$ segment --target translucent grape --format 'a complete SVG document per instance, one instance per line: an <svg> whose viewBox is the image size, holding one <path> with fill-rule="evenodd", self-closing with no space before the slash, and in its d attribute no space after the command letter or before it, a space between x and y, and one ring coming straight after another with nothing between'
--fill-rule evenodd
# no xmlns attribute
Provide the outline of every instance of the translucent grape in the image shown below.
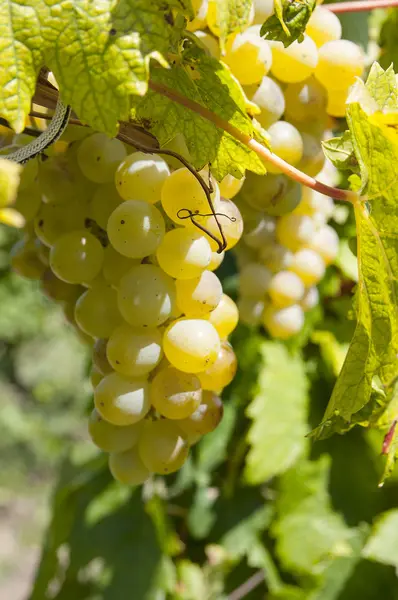
<svg viewBox="0 0 398 600"><path fill-rule="evenodd" d="M50 264L51 268L57 277L69 283L85 283L94 280L101 270L103 261L104 251L99 241L91 234L84 231L77 230L67 233L58 239L52 248L50 254Z"/></svg>
<svg viewBox="0 0 398 600"><path fill-rule="evenodd" d="M266 129L281 118L285 110L285 99L284 94L280 86L274 80L267 76L264 76L261 82L257 89L247 88L246 92L251 101L258 105L261 111L260 114L256 114L255 117L258 120L262 127Z"/></svg>
<svg viewBox="0 0 398 600"><path fill-rule="evenodd" d="M314 224L311 218L305 215L288 214L280 217L277 224L276 233L279 242L293 252L297 251L302 246L308 244L313 237L315 232Z"/></svg>
<svg viewBox="0 0 398 600"><path fill-rule="evenodd" d="M211 254L211 259L209 265L207 266L207 270L211 271L215 271L220 265L223 261L225 256L225 252L224 251L220 253L213 251Z"/></svg>
<svg viewBox="0 0 398 600"><path fill-rule="evenodd" d="M311 176L314 177L321 171L325 161L325 157L320 140L316 137L302 131L301 135L303 143L303 154L301 159L297 166L298 169Z"/></svg>
<svg viewBox="0 0 398 600"><path fill-rule="evenodd" d="M262 264L269 269L272 273L276 273L282 270L289 268L293 261L293 253L285 247L279 244L274 243L265 246L260 250L259 257Z"/></svg>
<svg viewBox="0 0 398 600"><path fill-rule="evenodd" d="M201 319L191 319L183 318L174 321L169 325L164 333L163 342L163 348L166 357L173 366L182 371L190 373L197 373L204 370L215 362L220 348L220 338L218 333L214 326L208 321Z"/></svg>
<svg viewBox="0 0 398 600"><path fill-rule="evenodd" d="M175 422L166 419L155 421L148 421L143 429L138 446L138 450L141 458L144 464L150 471L161 474L166 474L171 473L181 468L188 456L189 449L188 444L182 435L181 430Z"/></svg>
<svg viewBox="0 0 398 600"><path fill-rule="evenodd" d="M98 187L90 201L88 209L90 218L94 220L102 229L106 230L109 217L116 208L120 205L122 201L113 184L106 184Z"/></svg>
<svg viewBox="0 0 398 600"><path fill-rule="evenodd" d="M121 254L130 258L142 258L155 252L164 237L165 231L165 222L159 210L155 207L147 203L136 200L129 200L121 204L113 211L108 220L107 231L109 239L113 247Z"/></svg>
<svg viewBox="0 0 398 600"><path fill-rule="evenodd" d="M278 80L288 83L295 83L306 80L314 72L318 61L318 52L315 42L308 36L304 34L304 39L301 43L296 40L289 46L286 49L281 42L271 42L272 52L272 65L271 72Z"/></svg>
<svg viewBox="0 0 398 600"><path fill-rule="evenodd" d="M132 447L137 444L142 427L142 421L135 424L122 427L110 423L102 418L96 409L93 409L89 419L88 428L89 434L93 442L97 447L106 452L122 452Z"/></svg>
<svg viewBox="0 0 398 600"><path fill-rule="evenodd" d="M104 376L100 371L95 365L93 365L90 372L90 381L93 389L95 389L95 388L103 378Z"/></svg>
<svg viewBox="0 0 398 600"><path fill-rule="evenodd" d="M261 323L265 305L263 301L248 297L240 297L237 304L239 312L239 320L243 323L249 326L256 326Z"/></svg>
<svg viewBox="0 0 398 600"><path fill-rule="evenodd" d="M333 117L340 118L344 117L346 113L347 107L347 102L349 91L348 89L338 90L330 89L328 95L327 106L326 111L328 115Z"/></svg>
<svg viewBox="0 0 398 600"><path fill-rule="evenodd" d="M339 239L337 234L333 228L328 225L325 225L318 229L308 242L307 246L319 254L323 259L326 265L331 264L337 256L339 248Z"/></svg>
<svg viewBox="0 0 398 600"><path fill-rule="evenodd" d="M306 26L306 32L313 40L319 48L328 42L340 39L342 34L342 27L338 16L327 9L327 7L320 6L316 6Z"/></svg>
<svg viewBox="0 0 398 600"><path fill-rule="evenodd" d="M202 400L202 395L201 384L198 377L193 374L183 372L173 367L168 367L159 371L152 380L150 387L150 395L151 403L158 412L163 416L169 419L184 419L193 413L199 406Z"/></svg>
<svg viewBox="0 0 398 600"><path fill-rule="evenodd" d="M87 207L72 199L66 204L42 204L42 205L34 220L34 229L37 236L44 244L50 247L54 245L59 238L63 235L77 229L84 229L88 212Z"/></svg>
<svg viewBox="0 0 398 600"><path fill-rule="evenodd" d="M270 68L272 63L272 53L269 44L265 39L260 37L259 32L260 26L256 25L249 28L245 31L229 37L226 42L225 53L223 60L230 68L233 74L243 86L257 83L266 75Z"/></svg>
<svg viewBox="0 0 398 600"><path fill-rule="evenodd" d="M122 315L127 322L134 326L143 327L156 327L164 322L170 317L175 305L175 284L172 278L167 275L158 267L154 265L143 264L134 267L127 272L120 280L118 290L118 299L119 309Z"/></svg>
<svg viewBox="0 0 398 600"><path fill-rule="evenodd" d="M95 407L102 418L114 425L125 426L133 424L143 419L150 409L150 403L148 389L148 382L144 379L130 379L114 372L104 377L94 390L94 397Z"/></svg>
<svg viewBox="0 0 398 600"><path fill-rule="evenodd" d="M105 183L113 181L114 175L119 163L126 157L126 150L122 142L117 139L111 139L102 133L94 133L94 134L82 140L79 144L77 152L77 159L79 167L85 176L90 180L96 183Z"/></svg>
<svg viewBox="0 0 398 600"><path fill-rule="evenodd" d="M131 268L140 264L140 259L132 259L122 255L115 250L110 243L104 250L104 257L102 273L106 282L116 287L117 287L122 276L126 274Z"/></svg>
<svg viewBox="0 0 398 600"><path fill-rule="evenodd" d="M160 361L163 355L162 346L162 336L159 330L154 328L134 328L124 322L116 328L110 336L107 346L107 355L109 362L116 371L124 375L131 377L137 377L145 375L154 369Z"/></svg>
<svg viewBox="0 0 398 600"><path fill-rule="evenodd" d="M303 248L295 253L290 269L300 277L306 287L316 284L321 280L325 272L325 263L318 253L308 248Z"/></svg>
<svg viewBox="0 0 398 600"><path fill-rule="evenodd" d="M46 268L38 256L34 241L29 238L25 237L14 244L10 253L10 263L13 270L19 275L28 279L37 280L41 279Z"/></svg>
<svg viewBox="0 0 398 600"><path fill-rule="evenodd" d="M262 299L268 291L272 276L272 272L263 265L259 263L249 263L241 270L239 280L239 290L241 295L245 297L249 297L257 299Z"/></svg>
<svg viewBox="0 0 398 600"><path fill-rule="evenodd" d="M198 29L195 33L196 36L208 51L210 55L218 59L220 58L220 49L218 41L210 34L206 32Z"/></svg>
<svg viewBox="0 0 398 600"><path fill-rule="evenodd" d="M301 160L303 153L303 141L299 132L293 125L285 121L278 121L270 126L268 130L272 152L279 156L290 164L295 165ZM279 173L280 171L277 167L272 164L267 162L267 170L272 173Z"/></svg>
<svg viewBox="0 0 398 600"><path fill-rule="evenodd" d="M109 469L114 479L123 484L130 485L141 485L150 477L151 473L143 463L137 448L134 447L122 452L111 453L109 457Z"/></svg>
<svg viewBox="0 0 398 600"><path fill-rule="evenodd" d="M222 419L223 415L223 405L221 400L218 395L211 391L203 391L203 397L202 402L196 411L189 416L189 417L178 422L178 426L185 432L192 435L193 434L204 435L214 430L218 425Z"/></svg>
<svg viewBox="0 0 398 600"><path fill-rule="evenodd" d="M92 287L82 294L76 302L75 311L75 318L76 322L82 331L93 337L102 338L108 338L114 329L121 323L122 319L118 306L117 299L117 292L108 284L101 281L94 283Z"/></svg>
<svg viewBox="0 0 398 600"><path fill-rule="evenodd" d="M193 279L181 280L176 280L176 298L178 307L187 317L200 317L208 313L216 308L220 301L222 296L222 286L220 281L216 275L210 271L206 270L198 277Z"/></svg>
<svg viewBox="0 0 398 600"><path fill-rule="evenodd" d="M167 179L170 173L168 165L163 158L155 154L146 154L142 152L135 152L124 159L118 168L115 177L116 188L122 198L126 200L131 200L144 201L150 204L154 204L160 200L162 186Z"/></svg>
<svg viewBox="0 0 398 600"><path fill-rule="evenodd" d="M305 312L310 310L317 306L319 302L319 293L317 288L314 286L307 289L301 301L300 300L300 305Z"/></svg>
<svg viewBox="0 0 398 600"><path fill-rule="evenodd" d="M284 91L285 101L285 118L297 122L302 122L310 119L312 120L317 119L325 113L327 101L327 94L325 89L313 76L302 82L287 85Z"/></svg>
<svg viewBox="0 0 398 600"><path fill-rule="evenodd" d="M220 194L224 198L230 199L234 197L238 193L242 187L245 180L244 176L240 179L235 178L232 174L227 174L222 180L219 185Z"/></svg>
<svg viewBox="0 0 398 600"><path fill-rule="evenodd" d="M72 285L61 280L57 277L50 268L47 268L43 274L42 279L42 289L47 296L48 297L53 300L60 303L66 302L75 303L79 296L84 292L84 288L76 285Z"/></svg>
<svg viewBox="0 0 398 600"><path fill-rule="evenodd" d="M221 226L227 244L226 249L228 250L234 247L241 238L243 231L243 221L242 216L236 204L230 200L225 198L221 198L213 204L216 213L218 221ZM214 216L210 216L206 218L201 218L197 217L197 221L218 240L222 241L218 225ZM218 250L218 245L214 239L207 235L206 237L213 251Z"/></svg>
<svg viewBox="0 0 398 600"><path fill-rule="evenodd" d="M234 301L227 295L223 294L218 305L214 310L204 317L215 327L221 339L228 337L236 327L239 319L239 315L237 307Z"/></svg>
<svg viewBox="0 0 398 600"><path fill-rule="evenodd" d="M353 84L356 77L360 77L364 69L364 57L362 51L358 45L348 40L337 40L325 43L319 50L319 59L315 74L316 78L324 85L327 90L347 90L349 86Z"/></svg>
<svg viewBox="0 0 398 600"><path fill-rule="evenodd" d="M247 174L246 181L241 194L245 201L253 208L259 211L265 210L272 204L277 204L280 198L283 198L289 189L289 181L286 176L282 175L269 174L265 175L258 175L251 172ZM245 216L245 231L247 231L247 219ZM276 223L271 218L270 223ZM275 227L272 230L274 233Z"/></svg>
<svg viewBox="0 0 398 600"><path fill-rule="evenodd" d="M93 347L92 353L92 357L93 363L104 376L112 372L113 372L112 366L110 364L107 357L107 340L99 338L95 340Z"/></svg>
<svg viewBox="0 0 398 600"><path fill-rule="evenodd" d="M72 198L76 201L86 201L93 189L93 183L88 181L70 159L72 153L68 152L64 152L39 163L38 181L42 194L43 202L51 204L64 204L69 202Z"/></svg>
<svg viewBox="0 0 398 600"><path fill-rule="evenodd" d="M221 345L221 347L216 360L214 364L204 371L197 375L204 390L216 391L225 387L230 384L236 374L237 366L237 359L233 349L230 343L224 340Z"/></svg>
<svg viewBox="0 0 398 600"><path fill-rule="evenodd" d="M266 307L264 314L264 325L271 335L274 337L282 339L287 339L298 333L302 328L304 324L304 315L301 306L297 305L292 305L282 309L278 309L272 306Z"/></svg>
<svg viewBox="0 0 398 600"><path fill-rule="evenodd" d="M200 276L201 272L210 264L212 251L208 241L204 236L188 229L180 228L167 232L157 250L156 256L160 266L168 275L177 279L190 279Z"/></svg>
<svg viewBox="0 0 398 600"><path fill-rule="evenodd" d="M272 302L277 308L283 308L295 304L300 301L304 294L305 289L302 281L296 273L287 271L281 271L274 275L270 283L268 292Z"/></svg>

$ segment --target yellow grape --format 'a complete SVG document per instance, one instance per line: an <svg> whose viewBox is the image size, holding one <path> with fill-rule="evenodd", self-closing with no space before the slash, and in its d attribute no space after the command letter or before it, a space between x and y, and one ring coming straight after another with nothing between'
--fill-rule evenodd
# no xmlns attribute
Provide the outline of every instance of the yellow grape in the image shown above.
<svg viewBox="0 0 398 600"><path fill-rule="evenodd" d="M218 395L211 391L203 391L203 397L202 402L196 411L189 416L189 417L178 422L178 426L189 435L204 435L214 430L220 422L223 416L223 405L221 400Z"/></svg>
<svg viewBox="0 0 398 600"><path fill-rule="evenodd" d="M215 271L220 265L223 261L225 256L225 251L224 251L220 253L216 251L212 251L211 255L211 259L209 265L207 266L207 270L211 271Z"/></svg>
<svg viewBox="0 0 398 600"><path fill-rule="evenodd" d="M98 187L89 203L88 209L88 213L91 219L93 219L102 229L106 230L109 217L116 208L122 203L122 199L117 192L114 185L110 183L111 184L105 184Z"/></svg>
<svg viewBox="0 0 398 600"><path fill-rule="evenodd" d="M251 101L255 103L260 109L260 113L254 116L258 120L262 127L266 129L281 118L285 110L285 99L284 94L280 86L274 80L267 76L265 76L261 81L259 87L251 86L250 88L246 88L246 92Z"/></svg>
<svg viewBox="0 0 398 600"><path fill-rule="evenodd" d="M320 140L316 137L302 131L301 136L303 144L303 154L301 159L297 166L298 169L310 176L315 177L321 170L325 162L325 157Z"/></svg>
<svg viewBox="0 0 398 600"><path fill-rule="evenodd" d="M300 300L300 305L305 312L310 310L319 304L319 293L317 288L314 286L307 289L301 301Z"/></svg>
<svg viewBox="0 0 398 600"><path fill-rule="evenodd" d="M339 17L323 6L316 6L306 26L306 34L310 36L319 48L328 42L340 39L342 34L342 28Z"/></svg>
<svg viewBox="0 0 398 600"><path fill-rule="evenodd" d="M293 252L297 251L300 247L309 243L313 237L315 232L315 228L313 220L309 217L305 215L288 214L281 217L278 220L276 232L279 243L283 245Z"/></svg>
<svg viewBox="0 0 398 600"><path fill-rule="evenodd" d="M77 324L84 332L93 337L100 338L105 338L109 337L113 330L121 323L122 319L118 306L117 299L117 293L110 285L101 281L95 284L80 296L76 303L75 310L75 319Z"/></svg>
<svg viewBox="0 0 398 600"><path fill-rule="evenodd" d="M182 419L187 417L195 411L201 403L202 397L201 383L196 375L183 372L173 367L169 366L159 371L153 379L150 385L150 398L152 406L163 416L169 419Z"/></svg>
<svg viewBox="0 0 398 600"><path fill-rule="evenodd" d="M285 247L276 243L271 243L260 249L259 258L262 264L269 269L272 273L276 273L282 270L289 268L293 260L293 253Z"/></svg>
<svg viewBox="0 0 398 600"><path fill-rule="evenodd" d="M271 336L282 339L287 339L298 333L302 328L304 324L304 318L303 309L298 305L292 305L285 308L279 309L276 308L271 305L266 308L264 314L264 325L271 335Z"/></svg>
<svg viewBox="0 0 398 600"><path fill-rule="evenodd" d="M141 152L136 152L126 157L120 164L115 175L116 188L120 195L125 200L136 200L154 204L160 200L161 190L170 173L168 166L164 159L160 156L155 154L148 154Z"/></svg>
<svg viewBox="0 0 398 600"><path fill-rule="evenodd" d="M205 315L216 308L220 301L222 296L222 286L220 281L216 275L210 271L206 270L198 277L193 279L179 280L176 281L176 294L177 306L187 317L199 317Z"/></svg>
<svg viewBox="0 0 398 600"><path fill-rule="evenodd" d="M271 69L272 75L282 82L287 83L296 83L304 80L310 77L315 70L318 60L318 51L315 43L309 36L305 35L302 42L295 41L289 46L286 49L281 42L271 42L272 54L272 67Z"/></svg>
<svg viewBox="0 0 398 600"><path fill-rule="evenodd" d="M180 469L188 457L189 447L187 442L184 438L180 429L177 424L172 421L165 419L155 421L150 421L146 422L138 444L138 450L142 461L149 471L160 474L168 474Z"/></svg>
<svg viewBox="0 0 398 600"><path fill-rule="evenodd" d="M307 215L324 223L332 217L334 210L334 203L331 198L320 193L303 186L303 192L301 201L295 210L293 214L303 215Z"/></svg>
<svg viewBox="0 0 398 600"><path fill-rule="evenodd" d="M287 85L284 91L285 103L286 103L285 112L285 116L289 121L300 122L317 119L325 113L327 101L327 94L325 89L312 75L310 78L302 82Z"/></svg>
<svg viewBox="0 0 398 600"><path fill-rule="evenodd" d="M239 312L239 320L246 325L251 326L258 326L261 322L265 306L264 301L253 298L247 297L239 297L237 304Z"/></svg>
<svg viewBox="0 0 398 600"><path fill-rule="evenodd" d="M212 251L209 243L205 236L185 228L179 228L170 231L165 235L162 242L157 250L156 256L160 266L168 275L177 279L190 279L199 276L202 272L210 264Z"/></svg>
<svg viewBox="0 0 398 600"><path fill-rule="evenodd" d="M361 48L356 44L348 40L338 40L325 43L319 50L319 60L315 72L315 77L324 85L327 90L347 90L354 82L356 77L360 77L364 69L364 57Z"/></svg>
<svg viewBox="0 0 398 600"><path fill-rule="evenodd" d="M325 272L325 264L321 256L315 251L308 248L302 248L294 255L290 270L297 274L302 280L306 287L316 284L321 280Z"/></svg>
<svg viewBox="0 0 398 600"><path fill-rule="evenodd" d="M262 25L268 18L274 14L274 0L253 0L254 18L254 23Z"/></svg>
<svg viewBox="0 0 398 600"><path fill-rule="evenodd" d="M238 193L242 187L245 180L245 175L241 179L235 178L232 174L227 174L222 180L219 184L220 195L224 198L230 199L234 197Z"/></svg>
<svg viewBox="0 0 398 600"><path fill-rule="evenodd" d="M218 222L222 229L227 244L226 249L228 250L232 248L237 244L241 237L243 232L243 221L242 216L237 206L233 201L226 198L221 198L217 201L213 203ZM221 242L221 234L215 217L211 215L205 218L201 218L197 217L197 221L218 240ZM217 242L207 234L205 236L210 245L212 251L216 251L219 247Z"/></svg>
<svg viewBox="0 0 398 600"><path fill-rule="evenodd" d="M285 121L278 121L269 127L268 132L270 136L270 143L272 152L290 164L295 165L301 160L303 153L303 140L298 130L291 124ZM280 173L280 169L272 164L267 162L267 170L271 173Z"/></svg>
<svg viewBox="0 0 398 600"><path fill-rule="evenodd" d="M301 300L304 294L305 288L303 283L299 276L296 273L287 271L281 271L275 274L271 280L268 292L272 302L276 308L283 308L295 304Z"/></svg>
<svg viewBox="0 0 398 600"><path fill-rule="evenodd" d="M90 372L90 381L93 389L95 389L95 388L103 378L104 377L103 375L98 368L94 365L93 365Z"/></svg>
<svg viewBox="0 0 398 600"><path fill-rule="evenodd" d="M163 342L163 348L166 357L174 367L182 371L190 373L197 373L204 370L215 362L220 348L220 338L218 333L214 326L208 321L201 319L192 319L182 318L174 321L168 326L164 333Z"/></svg>
<svg viewBox="0 0 398 600"><path fill-rule="evenodd" d="M124 426L131 425L143 419L150 409L150 405L148 383L146 379L137 379L127 378L115 372L105 376L97 386L94 391L94 397L95 407L104 420L115 425Z"/></svg>
<svg viewBox="0 0 398 600"><path fill-rule="evenodd" d="M338 90L330 89L328 93L327 107L326 110L327 114L332 117L341 118L345 116L347 108L347 101L349 93L349 89Z"/></svg>
<svg viewBox="0 0 398 600"><path fill-rule="evenodd" d="M260 26L256 25L247 29L242 33L230 36L227 40L223 60L230 68L232 73L242 85L250 85L259 82L268 72L272 63L272 54L271 49L267 41L259 36Z"/></svg>
<svg viewBox="0 0 398 600"><path fill-rule="evenodd" d="M206 319L215 327L221 339L228 337L236 327L239 319L239 315L237 307L234 301L227 295L223 294L218 305L210 314L206 315Z"/></svg>
<svg viewBox="0 0 398 600"><path fill-rule="evenodd" d="M102 418L96 409L93 410L89 418L88 429L91 439L96 446L105 452L122 452L132 447L137 444L142 427L143 421L123 427L111 424Z"/></svg>
<svg viewBox="0 0 398 600"><path fill-rule="evenodd" d="M57 277L69 283L87 283L95 279L101 270L103 262L103 258L104 252L100 242L92 234L85 231L75 230L60 237L53 246L50 253L50 264L51 268Z"/></svg>
<svg viewBox="0 0 398 600"><path fill-rule="evenodd" d="M188 31L194 32L199 29L206 27L206 15L208 8L208 0L192 0L192 5L195 16L190 22L189 20L186 26Z"/></svg>
<svg viewBox="0 0 398 600"><path fill-rule="evenodd" d="M221 347L216 360L214 364L204 371L197 375L204 390L216 391L225 387L231 383L237 371L237 359L233 349L230 343L224 340L221 345Z"/></svg>
<svg viewBox="0 0 398 600"><path fill-rule="evenodd" d="M80 142L77 151L77 161L80 168L87 179L96 183L106 183L112 181L117 167L121 160L125 158L126 154L126 150L122 142L117 139L111 139L102 133L94 133Z"/></svg>
<svg viewBox="0 0 398 600"><path fill-rule="evenodd" d="M306 245L320 255L323 259L326 265L331 264L337 256L339 248L339 239L335 230L328 225L324 225L318 229Z"/></svg>
<svg viewBox="0 0 398 600"><path fill-rule="evenodd" d="M122 452L114 452L109 455L109 469L114 479L123 484L130 485L141 485L150 477L151 473L143 463L139 455L138 448L134 447Z"/></svg>
<svg viewBox="0 0 398 600"><path fill-rule="evenodd" d="M241 295L245 297L249 297L258 299L262 299L268 291L271 282L272 274L270 270L260 263L249 263L244 266L240 273L239 282L239 290Z"/></svg>
<svg viewBox="0 0 398 600"><path fill-rule="evenodd" d="M116 328L110 336L107 346L107 355L109 362L116 371L124 375L131 377L138 377L147 374L155 368L162 358L162 337L160 331L154 328L134 328L124 322Z"/></svg>
<svg viewBox="0 0 398 600"><path fill-rule="evenodd" d="M107 340L99 338L95 340L92 352L92 359L94 366L103 374L101 375L106 375L114 371L108 360L107 355Z"/></svg>

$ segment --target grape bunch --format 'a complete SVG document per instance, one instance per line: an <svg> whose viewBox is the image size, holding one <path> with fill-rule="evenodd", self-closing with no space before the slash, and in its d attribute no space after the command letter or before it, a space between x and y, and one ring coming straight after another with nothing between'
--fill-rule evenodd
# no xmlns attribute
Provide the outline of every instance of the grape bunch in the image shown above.
<svg viewBox="0 0 398 600"><path fill-rule="evenodd" d="M222 418L223 410L220 394L234 377L237 361L228 337L239 321L235 302L223 292L221 283L214 271L224 258L224 252L219 252L217 218L223 218L222 229L228 249L237 243L243 231L242 217L234 203L225 197L239 182L228 176L220 186L206 171L202 172L203 181L210 178L209 192L216 213L224 217L213 217L201 181L188 168L170 165L159 155L135 151L128 156L123 142L95 133L73 143L40 164L29 163L23 172L15 207L26 219L24 236L12 250L11 265L16 272L28 278L40 280L45 294L62 305L66 316L83 338L92 344L92 381L95 405L89 420L89 433L94 443L109 455L109 467L114 477L123 483L140 484L153 473L168 474L180 468L187 458L190 446L216 427ZM182 218L193 213L203 229L196 227L194 218Z"/></svg>

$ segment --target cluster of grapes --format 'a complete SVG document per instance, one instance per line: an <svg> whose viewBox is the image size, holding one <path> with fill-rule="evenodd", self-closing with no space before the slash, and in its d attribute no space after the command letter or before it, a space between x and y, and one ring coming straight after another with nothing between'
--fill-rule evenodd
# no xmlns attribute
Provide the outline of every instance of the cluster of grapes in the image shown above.
<svg viewBox="0 0 398 600"><path fill-rule="evenodd" d="M233 300L223 293L221 282L213 272L223 260L224 252L218 252L220 232L208 202L209 195L216 212L225 218L222 228L227 249L235 245L243 231L242 218L234 203L226 198L240 182L226 177L221 187L204 171L199 178L187 168L171 168L161 156L137 151L128 155L124 143L95 133L66 146L62 153L55 154L39 164L27 163L15 207L26 219L25 235L12 250L11 263L14 270L25 277L41 280L43 290L49 297L62 305L67 318L93 346L92 380L95 406L89 421L89 432L94 443L109 455L110 470L117 480L131 484L143 483L151 473L166 474L179 469L187 458L190 446L217 426L224 413L219 393L231 382L236 370L236 357L227 339L238 323L238 310Z"/></svg>
<svg viewBox="0 0 398 600"><path fill-rule="evenodd" d="M252 113L269 139L273 152L308 175L317 176L326 183L334 183L324 166L325 159L321 143L334 117L344 117L349 88L364 69L364 59L361 49L351 41L341 39L342 31L338 17L324 7L317 5L310 19L302 42L295 41L286 49L281 42L270 42L260 37L260 27L274 12L274 0L254 0L250 17L251 24L245 31L229 37L222 56L217 38L219 33L216 23L216 3L212 0L198 0L196 18L187 25L208 52L225 63L242 86L247 97L260 111ZM245 221L245 234L235 250L240 272L239 299L238 304L241 321L251 325L263 324L271 336L286 339L298 333L304 324L304 312L318 304L317 284L324 275L325 267L335 259L338 251L338 236L326 222L333 215L333 200L290 181L277 167L269 163L266 177L248 173L236 201Z"/></svg>

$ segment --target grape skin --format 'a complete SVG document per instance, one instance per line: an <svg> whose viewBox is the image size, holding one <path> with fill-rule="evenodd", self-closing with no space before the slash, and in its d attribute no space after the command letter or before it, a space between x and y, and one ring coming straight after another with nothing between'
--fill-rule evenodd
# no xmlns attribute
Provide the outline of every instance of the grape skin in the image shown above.
<svg viewBox="0 0 398 600"><path fill-rule="evenodd" d="M103 378L94 391L94 400L96 409L103 419L114 425L123 426L131 425L143 419L150 409L150 403L148 389L148 382L144 379L129 379L117 373L111 373Z"/></svg>
<svg viewBox="0 0 398 600"><path fill-rule="evenodd" d="M220 339L216 329L210 322L200 319L191 319L183 318L172 322L167 328L164 333L163 342L163 348L166 357L174 367L182 371L190 373L197 373L204 370L210 366L216 361L218 353L220 349Z"/></svg>
<svg viewBox="0 0 398 600"><path fill-rule="evenodd" d="M114 425L104 420L100 415L96 409L93 409L88 422L88 429L91 439L96 446L105 452L122 452L132 447L137 444L142 428L143 421L135 424L122 427Z"/></svg>
<svg viewBox="0 0 398 600"><path fill-rule="evenodd" d="M101 270L103 262L104 251L98 239L91 234L83 230L75 230L60 237L51 249L50 256L50 264L51 268L57 277L68 283L76 284L87 283L95 279Z"/></svg>
<svg viewBox="0 0 398 600"><path fill-rule="evenodd" d="M178 426L189 435L204 435L214 430L218 425L222 419L223 415L223 405L221 400L217 394L211 391L204 391L202 402L196 411L189 416L188 418L178 421Z"/></svg>
<svg viewBox="0 0 398 600"><path fill-rule="evenodd" d="M136 152L126 157L120 164L115 175L116 188L120 195L125 200L136 200L154 204L160 200L161 192L162 187L170 174L169 167L163 158L158 155L154 154L149 155L142 152Z"/></svg>
<svg viewBox="0 0 398 600"><path fill-rule="evenodd" d="M80 168L87 179L96 183L106 183L112 181L117 167L119 163L126 155L126 151L122 142L117 139L111 139L101 133L94 133L94 134L82 140L79 144L77 152L77 161Z"/></svg>
<svg viewBox="0 0 398 600"><path fill-rule="evenodd" d="M75 307L75 319L77 324L84 332L93 337L100 338L107 338L113 330L122 320L118 307L117 300L117 292L109 285L101 282L94 285L80 296L77 301Z"/></svg>
<svg viewBox="0 0 398 600"><path fill-rule="evenodd" d="M125 323L116 328L111 334L107 344L107 357L111 366L118 372L129 377L139 377L145 375L154 369L160 361L163 355L162 346L161 347L162 337L160 331L154 328L134 328Z"/></svg>
<svg viewBox="0 0 398 600"><path fill-rule="evenodd" d="M138 449L141 460L149 471L160 474L169 474L181 468L188 456L189 449L187 441L185 440L179 427L173 422L165 419L156 421L148 421L145 425L138 444Z"/></svg>
<svg viewBox="0 0 398 600"><path fill-rule="evenodd" d="M202 394L201 383L198 377L191 373L185 373L173 367L169 366L157 373L153 379L150 386L150 397L153 407L163 416L169 419L184 419L193 413L198 407L202 400Z"/></svg>
<svg viewBox="0 0 398 600"><path fill-rule="evenodd" d="M202 372L198 373L198 377L204 390L216 391L225 387L231 383L237 371L237 359L232 347L228 342L224 340L221 345L221 347L216 360L212 366Z"/></svg>
<svg viewBox="0 0 398 600"><path fill-rule="evenodd" d="M177 279L190 279L200 276L202 272L210 264L212 251L207 239L203 235L187 229L174 229L166 234L156 253L156 256L160 266L168 275Z"/></svg>
<svg viewBox="0 0 398 600"><path fill-rule="evenodd" d="M144 464L139 455L138 449L134 447L122 452L111 453L109 457L109 468L112 475L116 480L123 484L132 485L141 485L150 477L151 473Z"/></svg>

